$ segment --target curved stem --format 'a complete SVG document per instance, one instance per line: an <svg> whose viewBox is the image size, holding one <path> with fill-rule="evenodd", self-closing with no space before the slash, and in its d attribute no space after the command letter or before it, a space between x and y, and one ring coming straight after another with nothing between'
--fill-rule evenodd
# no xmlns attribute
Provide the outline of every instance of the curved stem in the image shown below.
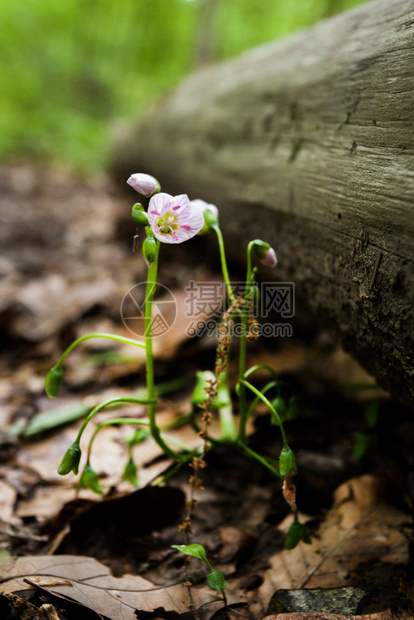
<svg viewBox="0 0 414 620"><path fill-rule="evenodd" d="M281 432L284 445L288 445L285 433L282 422L277 412L273 406L270 402L260 391L247 381L243 380L240 382L249 389L265 403L272 412L277 420L280 427Z"/></svg>
<svg viewBox="0 0 414 620"><path fill-rule="evenodd" d="M160 241L157 240L155 257L153 262L151 262L148 268L145 302L144 318L145 334L146 364L146 378L148 397L148 415L150 426L150 431L153 438L166 455L173 459L179 458L179 455L166 444L161 436L160 430L156 422L156 406L154 376L154 359L152 347L152 306L155 293L156 287Z"/></svg>
<svg viewBox="0 0 414 620"><path fill-rule="evenodd" d="M249 407L247 413L247 419L251 416L257 404L260 399L257 395ZM267 384L264 387L261 391L262 394L264 394L271 389L278 386L278 382L276 381L272 381Z"/></svg>
<svg viewBox="0 0 414 620"><path fill-rule="evenodd" d="M149 399L125 398L113 398L115 399L110 399L101 403L93 409L88 415L84 421L78 433L75 443L79 444L82 435L89 421L93 418L95 414L107 407L114 404L149 404Z"/></svg>
<svg viewBox="0 0 414 620"><path fill-rule="evenodd" d="M56 365L61 366L66 358L72 351L78 345L87 340L94 338L103 338L137 346L141 348L145 348L145 345L133 339L123 337L108 333L93 333L81 337L74 341L65 351L61 356L58 361Z"/></svg>
<svg viewBox="0 0 414 620"><path fill-rule="evenodd" d="M89 462L91 453L93 441L95 440L96 436L101 429L112 425L121 424L130 424L144 426L149 427L150 425L149 420L139 420L132 418L117 418L105 421L99 424L95 430L90 440L88 447L87 458ZM187 453L190 453L190 456L193 456L195 450L189 450L186 445L173 438L168 436L164 434L165 440L178 447Z"/></svg>
<svg viewBox="0 0 414 620"><path fill-rule="evenodd" d="M268 469L275 475L280 478L280 475L276 468L270 464L266 458L261 456L261 455L254 451L245 444L239 444L239 448L249 456L257 460Z"/></svg>
<svg viewBox="0 0 414 620"><path fill-rule="evenodd" d="M259 370L267 370L274 378L276 381L278 378L278 376L276 372L269 365L265 364L258 364L252 367L244 373L244 379L247 379L250 375Z"/></svg>
<svg viewBox="0 0 414 620"><path fill-rule="evenodd" d="M222 234L220 229L218 225L213 225L212 227L215 232L217 236L219 247L221 263L222 270L225 283L227 291L231 304L234 304L235 300L230 281L228 271L225 253L224 242Z"/></svg>
<svg viewBox="0 0 414 620"><path fill-rule="evenodd" d="M249 242L247 249L247 268L245 294L245 298L242 310L241 317L242 329L240 339L239 362L239 369L238 378L239 388L238 392L239 406L239 426L238 439L241 443L246 441L247 407L246 390L243 381L246 371L247 347L248 315L248 306L246 302L246 297L253 279L251 254L253 245L253 242Z"/></svg>

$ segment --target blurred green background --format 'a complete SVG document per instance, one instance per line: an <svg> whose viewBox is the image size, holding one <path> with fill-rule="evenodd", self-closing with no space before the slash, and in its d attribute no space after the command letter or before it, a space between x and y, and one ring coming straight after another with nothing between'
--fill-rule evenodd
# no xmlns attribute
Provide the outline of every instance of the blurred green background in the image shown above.
<svg viewBox="0 0 414 620"><path fill-rule="evenodd" d="M0 58L0 162L25 160L52 161L72 166L86 175L103 168L108 156L111 129L118 123L143 113L152 100L172 87L185 75L201 64L227 58L258 44L277 38L362 2L357 0L63 0L20 0L0 3L0 31L2 51Z"/></svg>

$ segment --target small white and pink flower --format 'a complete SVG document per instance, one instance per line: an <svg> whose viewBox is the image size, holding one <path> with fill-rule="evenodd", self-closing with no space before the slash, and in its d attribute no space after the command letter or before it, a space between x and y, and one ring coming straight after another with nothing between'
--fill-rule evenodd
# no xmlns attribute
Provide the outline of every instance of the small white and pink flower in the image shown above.
<svg viewBox="0 0 414 620"><path fill-rule="evenodd" d="M191 203L187 195L172 196L162 192L152 197L149 203L148 210L148 220L155 237L162 242L173 244L181 243L188 240L197 234L204 226L204 219L203 212Z"/></svg>
<svg viewBox="0 0 414 620"><path fill-rule="evenodd" d="M146 197L149 197L159 192L160 190L160 185L157 179L150 175L142 173L135 173L130 176L127 182L130 186L134 188L137 192Z"/></svg>

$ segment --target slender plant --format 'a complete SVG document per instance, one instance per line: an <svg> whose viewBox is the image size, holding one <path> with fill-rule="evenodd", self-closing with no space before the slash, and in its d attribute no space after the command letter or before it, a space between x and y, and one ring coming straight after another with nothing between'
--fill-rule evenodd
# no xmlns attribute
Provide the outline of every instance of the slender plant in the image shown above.
<svg viewBox="0 0 414 620"><path fill-rule="evenodd" d="M45 383L47 394L51 397L57 397L62 383L64 361L75 347L92 338L105 338L146 349L146 397L141 399L129 397L114 398L97 405L85 418L74 441L65 454L58 469L59 474L78 473L81 456L81 438L86 427L95 415L104 409L136 404L147 405L147 418L119 417L100 423L96 428L89 442L86 462L77 488L88 488L99 494L103 493L98 476L91 466L91 452L96 435L106 426L126 424L140 427L128 442L128 457L123 478L138 486L138 470L133 459L133 446L149 434L169 459L174 462L173 473L187 463L193 470L190 482L192 496L187 503L187 514L179 529L185 532L188 540L191 533L191 516L196 504L193 494L202 488L201 470L206 466L205 454L219 443L230 444L249 457L256 460L283 481L283 494L294 514L293 522L286 539L286 548L294 548L300 541L310 542L305 527L299 522L296 504L296 491L293 479L297 472L295 457L288 443L283 424L284 402L281 396L282 383L270 366L262 365L247 368L247 343L257 338L260 330L253 311L260 292L255 277L258 267L253 264L257 260L269 267L275 267L277 263L275 251L267 242L257 239L250 242L247 248L247 270L244 290L240 296L233 290L228 271L223 237L219 224L218 208L199 199L190 201L187 195L172 196L162 192L159 182L151 175L136 173L127 180L128 184L150 201L146 210L139 202L132 207L132 218L136 224L145 228L146 234L142 247L143 255L148 268L144 310L144 342L107 333L94 333L79 338L70 345L47 375ZM208 231L214 232L217 238L223 276L229 303L218 327L218 341L215 371L199 371L192 399L193 413L181 418L178 423L189 423L204 441L198 449L189 448L168 435L168 428L161 428L157 420L157 393L154 377L153 330L153 305L156 288L160 251L163 244L178 244ZM278 458L271 459L256 452L248 444L247 424L259 401L268 407L273 423L281 429L282 449ZM238 416L234 413L228 378L228 362L236 321L240 338L237 383L235 387ZM223 575L213 569L207 560L205 551L199 544L177 547L181 552L201 558L209 568L209 583L224 595L225 582ZM252 375L259 370L268 372L270 380L260 391L252 382ZM214 412L218 412L221 428L221 436L217 438L210 437L209 428ZM276 391L276 397L270 395L272 391Z"/></svg>

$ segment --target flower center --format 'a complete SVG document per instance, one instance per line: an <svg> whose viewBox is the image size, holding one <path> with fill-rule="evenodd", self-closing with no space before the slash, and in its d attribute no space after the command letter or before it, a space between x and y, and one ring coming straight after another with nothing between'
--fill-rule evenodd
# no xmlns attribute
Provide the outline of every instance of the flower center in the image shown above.
<svg viewBox="0 0 414 620"><path fill-rule="evenodd" d="M164 215L159 217L158 224L159 232L164 235L173 235L175 231L179 229L179 225L175 224L177 217L170 212L166 212Z"/></svg>

